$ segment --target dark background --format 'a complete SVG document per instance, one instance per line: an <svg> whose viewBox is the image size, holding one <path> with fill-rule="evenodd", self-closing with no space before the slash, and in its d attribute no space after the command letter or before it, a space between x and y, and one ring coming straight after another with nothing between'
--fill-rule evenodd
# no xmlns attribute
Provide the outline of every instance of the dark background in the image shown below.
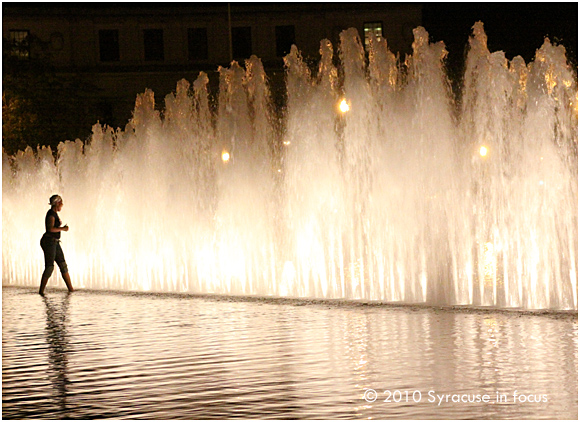
<svg viewBox="0 0 580 422"><path fill-rule="evenodd" d="M528 64L547 37L554 43L561 44L566 48L569 60L577 77L578 29L578 4L574 2L562 3L523 3L422 3L423 26L429 33L431 42L443 41L448 51L446 63L454 94L460 99L463 69L470 33L475 22L482 21L488 38L488 47L491 52L500 50L505 52L508 60L520 54ZM11 154L27 146L50 145L56 152L56 145L63 140L79 138L86 140L90 134L92 124L104 119L99 114L98 104L93 104L96 90L89 75L76 74L66 80L59 78L50 64L42 61L19 63L4 55L3 70L3 147ZM129 8L136 7L178 8L183 6L204 8L204 3L136 3L91 3L91 7L100 6L104 7L122 5ZM53 6L86 7L87 3L4 3L2 5L3 10L15 6L25 14L26 6L46 8L46 13L55 13ZM284 93L283 78L278 78L278 86L272 86L272 93ZM5 107L4 98L14 97L19 101L11 103L13 108ZM294 6L298 9L317 5L300 3ZM252 3L250 7L258 9L266 3ZM347 9L354 4L338 3ZM374 3L389 8L388 3ZM222 63L215 63L214 70ZM289 3L284 6L289 8L293 5Z"/></svg>
<svg viewBox="0 0 580 422"><path fill-rule="evenodd" d="M566 48L570 63L577 69L578 39L578 2L562 3L553 2L539 3L520 2L522 3L423 3L423 25L430 35L431 41L444 41L449 53L447 63L453 78L458 78L462 69L469 37L475 22L482 21L488 38L488 48L492 52L501 50L505 52L506 58L510 60L520 54L528 64L534 57L535 52L543 43L546 36L554 43L561 44Z"/></svg>

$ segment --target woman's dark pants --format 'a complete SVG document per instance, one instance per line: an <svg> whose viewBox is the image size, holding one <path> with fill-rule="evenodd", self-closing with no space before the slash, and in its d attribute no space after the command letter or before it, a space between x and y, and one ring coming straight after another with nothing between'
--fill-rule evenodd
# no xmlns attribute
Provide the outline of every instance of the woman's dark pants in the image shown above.
<svg viewBox="0 0 580 422"><path fill-rule="evenodd" d="M45 279L49 279L54 269L54 264L55 260L59 267L62 274L68 273L68 268L65 259L60 243L57 239L46 236L42 236L40 244L44 253L45 264L45 268L41 278Z"/></svg>

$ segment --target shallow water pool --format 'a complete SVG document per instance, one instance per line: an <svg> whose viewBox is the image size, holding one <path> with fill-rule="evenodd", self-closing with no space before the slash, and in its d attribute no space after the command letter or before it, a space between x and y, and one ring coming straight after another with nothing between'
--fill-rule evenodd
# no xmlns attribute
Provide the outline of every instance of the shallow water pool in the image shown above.
<svg viewBox="0 0 580 422"><path fill-rule="evenodd" d="M142 419L393 419L578 419L578 314L532 314L509 312L455 310L417 307L362 306L358 304L291 301L85 291L68 294L60 290L48 290L44 299L31 288L4 287L2 291L2 343L3 419L95 419L99 418Z"/></svg>

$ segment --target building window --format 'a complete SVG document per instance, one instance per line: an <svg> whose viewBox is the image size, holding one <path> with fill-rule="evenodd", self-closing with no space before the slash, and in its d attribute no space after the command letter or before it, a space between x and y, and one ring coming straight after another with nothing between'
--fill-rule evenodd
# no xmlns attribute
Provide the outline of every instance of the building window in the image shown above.
<svg viewBox="0 0 580 422"><path fill-rule="evenodd" d="M378 41L383 37L382 26L382 21L377 21L375 22L364 22L364 35L365 49L368 50L369 46L370 38L370 34L374 34Z"/></svg>
<svg viewBox="0 0 580 422"><path fill-rule="evenodd" d="M251 27L232 27L232 49L233 57L237 59L244 59L249 58L252 54L252 46L251 31Z"/></svg>
<svg viewBox="0 0 580 422"><path fill-rule="evenodd" d="M143 31L144 41L144 61L164 61L164 50L163 29L146 29Z"/></svg>
<svg viewBox="0 0 580 422"><path fill-rule="evenodd" d="M99 40L100 62L115 62L120 60L119 47L119 35L118 30L99 30Z"/></svg>
<svg viewBox="0 0 580 422"><path fill-rule="evenodd" d="M189 60L208 60L208 47L207 28L188 28L188 54Z"/></svg>
<svg viewBox="0 0 580 422"><path fill-rule="evenodd" d="M276 40L276 56L281 57L286 56L290 51L292 45L295 44L295 27L292 25L285 26L276 26L275 30Z"/></svg>
<svg viewBox="0 0 580 422"><path fill-rule="evenodd" d="M30 56L29 30L10 30L9 34L10 50L10 55L23 59L28 59Z"/></svg>

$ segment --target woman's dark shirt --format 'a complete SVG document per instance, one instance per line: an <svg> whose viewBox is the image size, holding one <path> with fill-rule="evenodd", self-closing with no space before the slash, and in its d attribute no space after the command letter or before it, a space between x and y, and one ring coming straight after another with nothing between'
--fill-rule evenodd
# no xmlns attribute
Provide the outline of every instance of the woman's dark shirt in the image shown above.
<svg viewBox="0 0 580 422"><path fill-rule="evenodd" d="M57 213L52 209L50 209L47 213L45 219L45 227L46 231L45 236L52 237L56 239L60 239L60 235L61 235L60 231L58 232L50 232L49 229L49 218L50 216L54 217L54 228L59 228L61 225L61 221Z"/></svg>

